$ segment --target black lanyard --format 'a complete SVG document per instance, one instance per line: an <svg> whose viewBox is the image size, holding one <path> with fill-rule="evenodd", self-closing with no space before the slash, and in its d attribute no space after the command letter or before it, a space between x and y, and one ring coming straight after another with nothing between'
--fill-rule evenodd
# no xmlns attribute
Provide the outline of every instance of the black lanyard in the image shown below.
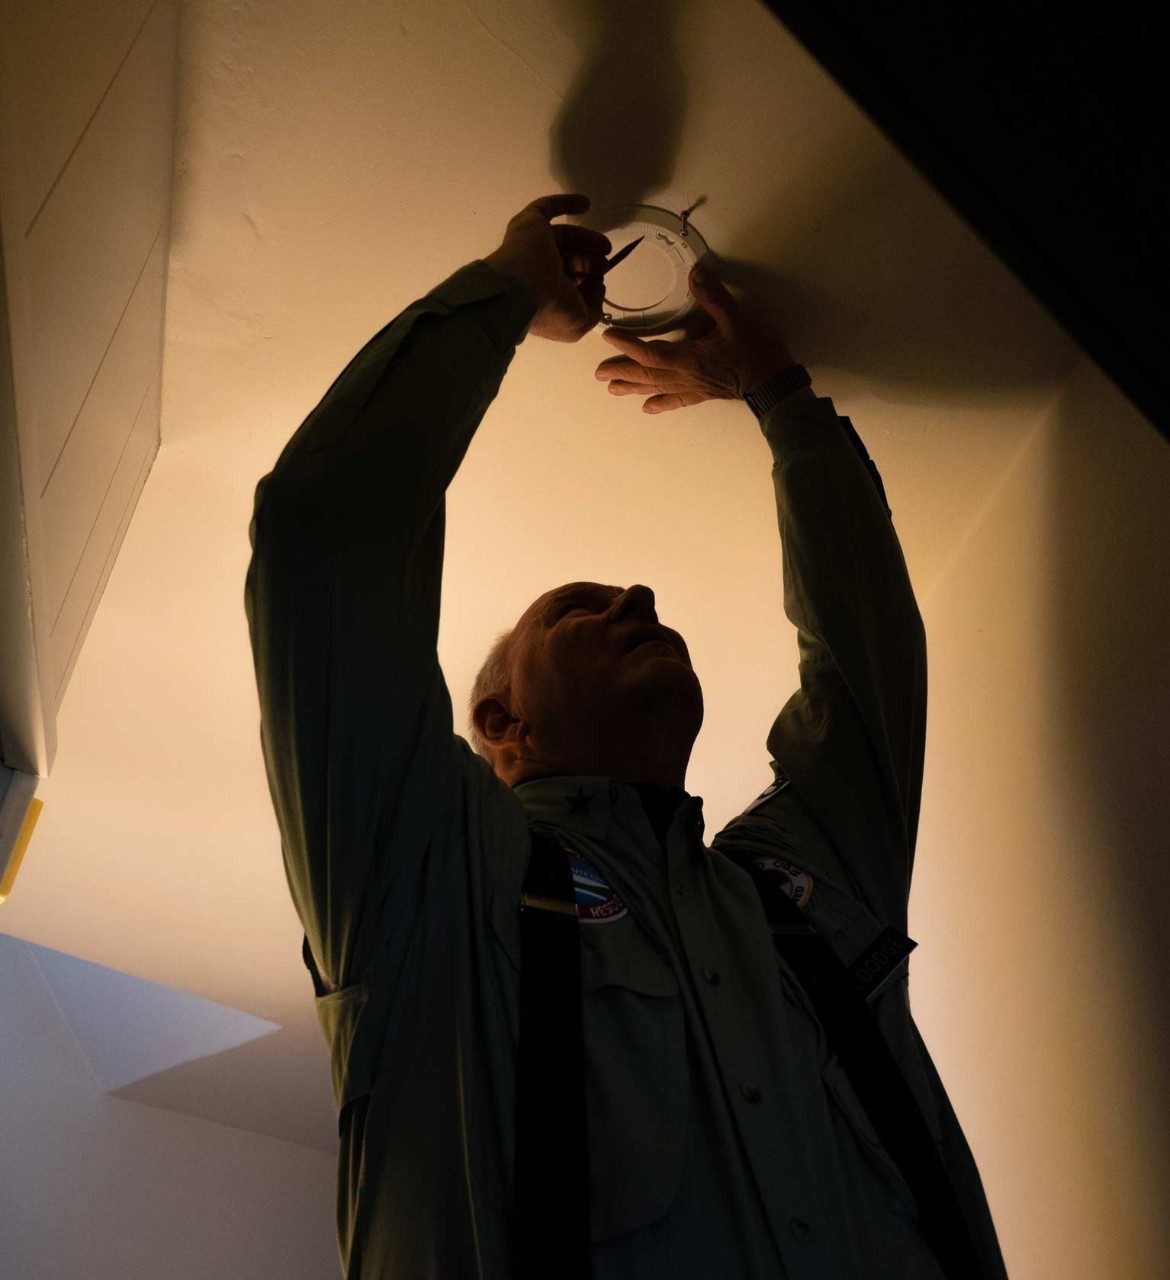
<svg viewBox="0 0 1170 1280"><path fill-rule="evenodd" d="M885 1150L889 1153L915 1197L921 1230L949 1280L978 1280L982 1273L974 1240L947 1170L919 1106L868 1003L916 944L889 925L852 965L847 967L808 921L783 889L784 873L769 866L770 858L733 859L751 875L761 898L775 948L803 988L834 1051Z"/></svg>
<svg viewBox="0 0 1170 1280"><path fill-rule="evenodd" d="M532 854L523 883L520 913L520 1013L516 1107L514 1269L517 1280L588 1280L592 1273L590 1233L590 1190L586 1119L579 930L574 883L569 859L555 835L532 828Z"/></svg>
<svg viewBox="0 0 1170 1280"><path fill-rule="evenodd" d="M586 1119L579 933L574 885L568 857L556 835L533 827L531 857L523 884L520 914L521 961L515 1167L515 1258L517 1280L543 1280L551 1274L569 1280L589 1280L591 1272L589 1175ZM914 1096L867 1003L916 944L890 927L848 969L782 889L783 876L763 859L738 861L757 886L776 950L803 987L840 1062L885 1149L901 1171L917 1202L920 1227L949 1280L978 1280L983 1274L971 1232L944 1164Z"/></svg>

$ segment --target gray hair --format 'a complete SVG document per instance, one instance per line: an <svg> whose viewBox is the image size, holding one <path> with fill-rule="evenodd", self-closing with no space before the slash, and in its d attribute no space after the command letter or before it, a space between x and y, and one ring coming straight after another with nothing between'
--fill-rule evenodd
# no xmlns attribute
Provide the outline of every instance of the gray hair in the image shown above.
<svg viewBox="0 0 1170 1280"><path fill-rule="evenodd" d="M513 629L509 628L498 635L487 655L474 681L468 703L469 740L474 751L490 763L492 759L487 741L476 727L472 714L479 701L490 696L502 696L506 699L510 692L510 675L507 650Z"/></svg>

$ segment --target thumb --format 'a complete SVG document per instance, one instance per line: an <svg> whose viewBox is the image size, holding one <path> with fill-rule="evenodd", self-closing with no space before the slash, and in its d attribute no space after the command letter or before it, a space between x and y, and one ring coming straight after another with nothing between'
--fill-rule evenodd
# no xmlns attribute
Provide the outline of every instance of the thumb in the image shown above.
<svg viewBox="0 0 1170 1280"><path fill-rule="evenodd" d="M689 280L691 294L704 305L706 309L717 316L725 316L728 309L729 296L721 281L716 277L709 263L699 262L691 270Z"/></svg>

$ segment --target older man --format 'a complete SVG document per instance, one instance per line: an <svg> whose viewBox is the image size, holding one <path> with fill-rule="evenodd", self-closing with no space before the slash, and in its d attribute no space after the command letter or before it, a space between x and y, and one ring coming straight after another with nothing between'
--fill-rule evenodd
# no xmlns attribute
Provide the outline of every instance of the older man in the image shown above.
<svg viewBox="0 0 1170 1280"><path fill-rule="evenodd" d="M879 478L849 422L817 395L770 324L751 317L717 281L691 289L710 321L704 336L672 344L606 334L618 352L597 369L613 393L647 395L646 410L665 412L713 398L746 399L770 449L782 545L785 609L799 636L801 687L779 711L767 740L774 782L706 846L700 798L685 791L685 770L703 715L702 693L682 636L659 622L650 587L577 581L542 594L494 647L473 692L469 730L477 750L455 734L451 701L436 655L447 489L524 336L574 343L599 322L606 237L550 219L586 210L584 196L545 196L515 215L498 250L462 268L376 334L343 371L257 487L245 597L261 704L263 752L321 1024L331 1049L341 1140L337 1216L343 1272L356 1280L493 1277L512 1275L521 886L532 848L530 822L555 831L576 883L587 1108L590 1265L595 1277L862 1280L948 1275L924 1236L913 1191L876 1133L803 985L777 952L745 858L771 858L792 901L846 966L904 930L919 809L926 703L924 631ZM910 1013L905 958L870 989L870 1010L924 1119L975 1241L969 1275L1004 1277L1003 1262L975 1163ZM549 1256L548 1277L570 1274Z"/></svg>

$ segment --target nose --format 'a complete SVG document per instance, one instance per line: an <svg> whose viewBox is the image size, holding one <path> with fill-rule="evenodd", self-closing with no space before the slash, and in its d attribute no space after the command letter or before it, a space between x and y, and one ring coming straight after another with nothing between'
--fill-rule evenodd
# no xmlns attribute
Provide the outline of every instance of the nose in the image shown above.
<svg viewBox="0 0 1170 1280"><path fill-rule="evenodd" d="M626 589L617 600L614 610L615 622L628 617L647 619L655 623L658 622L655 606L654 592L647 585L635 584Z"/></svg>

